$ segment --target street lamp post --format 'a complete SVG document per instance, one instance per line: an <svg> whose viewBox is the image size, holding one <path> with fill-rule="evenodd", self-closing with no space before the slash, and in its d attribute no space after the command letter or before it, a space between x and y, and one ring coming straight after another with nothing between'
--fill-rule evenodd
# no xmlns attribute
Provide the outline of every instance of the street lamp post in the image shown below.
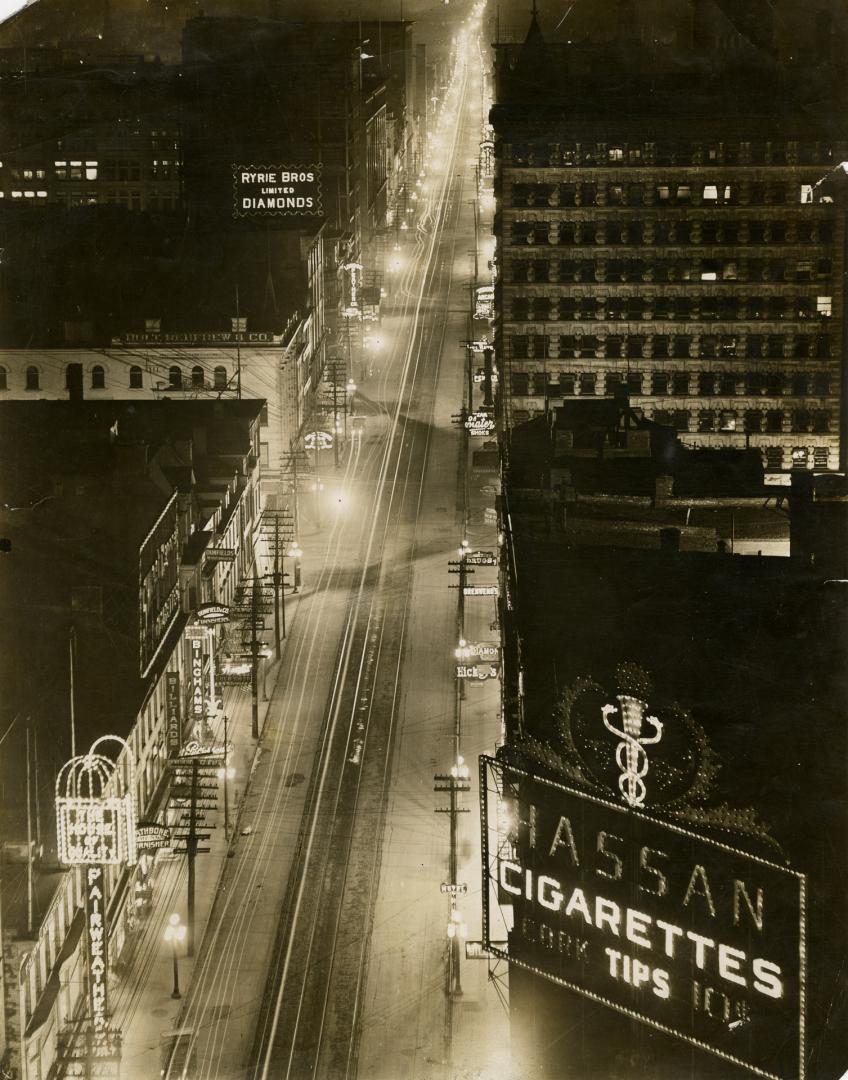
<svg viewBox="0 0 848 1080"><path fill-rule="evenodd" d="M235 769L229 765L228 726L228 718L226 712L223 717L224 727L224 741L223 766L218 769L218 777L223 780L224 800L224 821L225 839L229 839L229 781L233 779L235 775Z"/></svg>
<svg viewBox="0 0 848 1080"><path fill-rule="evenodd" d="M288 551L287 555L295 560L295 564L293 576L293 593L298 593L301 582L301 566L300 562L303 552L297 541L294 541Z"/></svg>
<svg viewBox="0 0 848 1080"><path fill-rule="evenodd" d="M165 941L171 945L172 949L173 973L173 989L171 995L171 999L180 999L181 995L179 983L178 946L186 939L186 926L181 923L180 916L175 913L169 916L168 923L165 929L164 936Z"/></svg>

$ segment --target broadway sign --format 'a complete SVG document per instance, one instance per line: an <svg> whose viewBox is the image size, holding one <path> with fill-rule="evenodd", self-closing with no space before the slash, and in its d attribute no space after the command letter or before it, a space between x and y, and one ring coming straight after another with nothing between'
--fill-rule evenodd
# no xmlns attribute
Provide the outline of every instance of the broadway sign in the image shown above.
<svg viewBox="0 0 848 1080"><path fill-rule="evenodd" d="M805 877L799 873L611 800L594 797L486 757L480 759L483 854L483 936L485 948L535 973L772 1080L803 1080L805 1067Z"/></svg>

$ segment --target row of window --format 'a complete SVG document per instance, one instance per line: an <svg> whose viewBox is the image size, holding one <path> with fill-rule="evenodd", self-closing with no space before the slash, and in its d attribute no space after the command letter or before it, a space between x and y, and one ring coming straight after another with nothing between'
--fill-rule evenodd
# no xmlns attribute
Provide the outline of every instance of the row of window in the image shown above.
<svg viewBox="0 0 848 1080"><path fill-rule="evenodd" d="M689 294L676 296L668 295L647 297L633 296L617 296L599 297L594 295L574 296L512 296L509 317L513 321L554 321L565 322L578 320L625 321L661 320L684 321L782 321L829 320L832 315L832 297L828 295L814 296L693 296Z"/></svg>
<svg viewBox="0 0 848 1080"><path fill-rule="evenodd" d="M512 257L507 262L509 279L514 282L628 282L674 283L679 282L799 282L828 279L832 273L832 259L803 260L772 258L650 258L544 258L524 259Z"/></svg>
<svg viewBox="0 0 848 1080"><path fill-rule="evenodd" d="M762 165L828 164L845 156L845 144L806 140L753 140L706 143L700 141L598 142L551 142L539 140L507 144L504 150L505 161L517 166L533 167L634 166L658 165L678 167L712 165L727 165L731 166Z"/></svg>
<svg viewBox="0 0 848 1080"><path fill-rule="evenodd" d="M206 379L207 371L199 365L193 366L186 379L181 368L177 365L172 365L168 370L168 387L175 389L186 387L205 388L208 384ZM33 391L41 390L41 372L37 366L31 365L26 367L24 374L24 389ZM93 365L89 372L90 388L96 390L106 389L106 371L102 365ZM138 365L131 365L128 370L128 388L133 389L144 389L144 370ZM213 369L211 388L216 389L226 389L228 384L227 369L223 366L218 366ZM9 370L5 367L0 365L0 390L9 390ZM70 369L66 369L65 382L66 390L69 386L69 373Z"/></svg>
<svg viewBox="0 0 848 1080"><path fill-rule="evenodd" d="M750 359L828 359L831 355L831 339L829 335L796 335L792 339L779 334L771 335L750 334L742 335L623 335L561 334L553 337L544 334L512 335L508 338L508 355L515 360L536 357L554 357L552 346L557 346L559 358L587 357L592 358L650 358L657 359L680 358L727 358L744 357Z"/></svg>
<svg viewBox="0 0 848 1080"><path fill-rule="evenodd" d="M671 206L714 206L810 204L813 199L813 184L778 180L729 181L715 179L686 182L635 182L625 183L596 181L537 183L513 182L511 188L511 206L521 208L538 206L563 207L641 206L660 204Z"/></svg>
<svg viewBox="0 0 848 1080"><path fill-rule="evenodd" d="M812 375L796 373L788 377L778 372L748 372L743 374L728 372L703 372L699 373L655 371L649 374L638 371L607 371L603 376L606 395L611 394L614 386L625 385L632 395L688 397L736 396L755 397L782 397L787 390L794 397L828 397L833 384L829 374L821 372ZM575 394L575 385L594 385L601 376L595 372L584 373L541 371L511 372L512 393L523 394L531 392L517 387L533 386L533 394L544 394L546 385L553 393ZM591 390L582 392L596 393Z"/></svg>
<svg viewBox="0 0 848 1080"><path fill-rule="evenodd" d="M512 245L551 246L580 246L591 245L624 246L687 244L706 245L769 244L802 242L831 243L834 237L834 224L832 220L802 223L773 219L695 220L691 219L639 220L610 218L584 221L517 221L512 224L510 241Z"/></svg>

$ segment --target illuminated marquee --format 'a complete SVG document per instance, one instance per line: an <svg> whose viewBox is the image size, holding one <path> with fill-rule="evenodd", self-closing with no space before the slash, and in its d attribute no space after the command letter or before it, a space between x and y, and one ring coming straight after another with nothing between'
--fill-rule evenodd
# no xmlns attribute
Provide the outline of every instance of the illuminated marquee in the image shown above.
<svg viewBox="0 0 848 1080"><path fill-rule="evenodd" d="M278 166L233 165L234 217L261 217L319 215L323 213L321 189L321 164L313 164L305 166L282 165Z"/></svg>
<svg viewBox="0 0 848 1080"><path fill-rule="evenodd" d="M481 758L481 800L483 847L483 934L485 948L539 975L774 1080L804 1080L805 923L805 876L629 807L536 777L491 758Z"/></svg>
<svg viewBox="0 0 848 1080"><path fill-rule="evenodd" d="M57 776L55 802L59 862L71 866L135 863L135 808L133 792L133 769L130 763L130 781L124 785L121 772L109 758L91 751L67 762ZM124 743L115 736L104 736L93 745L92 750L103 740L111 738Z"/></svg>

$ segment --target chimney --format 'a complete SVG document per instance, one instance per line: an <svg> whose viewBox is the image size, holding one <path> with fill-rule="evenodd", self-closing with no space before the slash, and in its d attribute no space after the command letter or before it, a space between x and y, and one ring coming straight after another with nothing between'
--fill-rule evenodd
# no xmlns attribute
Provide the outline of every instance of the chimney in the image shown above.
<svg viewBox="0 0 848 1080"><path fill-rule="evenodd" d="M70 363L67 367L67 388L70 401L76 403L82 402L84 398L83 383L83 367L81 363Z"/></svg>

